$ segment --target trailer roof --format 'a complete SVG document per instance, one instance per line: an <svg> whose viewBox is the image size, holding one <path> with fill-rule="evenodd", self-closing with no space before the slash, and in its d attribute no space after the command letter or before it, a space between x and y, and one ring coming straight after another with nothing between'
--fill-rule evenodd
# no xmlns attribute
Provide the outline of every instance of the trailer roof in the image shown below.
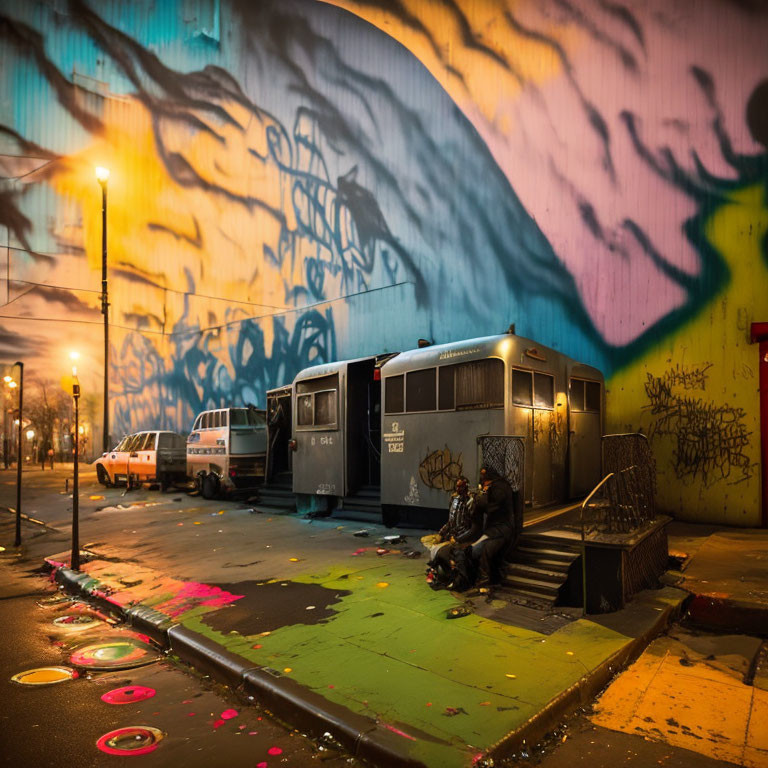
<svg viewBox="0 0 768 768"><path fill-rule="evenodd" d="M383 375L388 376L415 369L481 359L496 356L509 360L518 353L523 354L527 352L537 353L550 362L556 359L568 361L572 366L577 367L585 374L590 373L600 379L604 378L598 369L579 363L561 352L524 337L509 333L453 342L410 350L402 353L385 364L382 369ZM539 360L533 355L528 355L534 360Z"/></svg>

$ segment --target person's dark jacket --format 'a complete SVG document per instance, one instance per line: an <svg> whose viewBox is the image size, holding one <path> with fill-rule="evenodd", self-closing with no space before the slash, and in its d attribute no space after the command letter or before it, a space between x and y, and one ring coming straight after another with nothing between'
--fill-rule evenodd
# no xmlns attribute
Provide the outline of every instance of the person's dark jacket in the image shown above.
<svg viewBox="0 0 768 768"><path fill-rule="evenodd" d="M508 482L502 478L497 478L492 481L486 493L478 495L476 499L472 528L465 534L458 538L456 542L463 543L476 541L484 533L489 539L502 538L509 538L520 533L522 526L522 515L516 502L515 494Z"/></svg>

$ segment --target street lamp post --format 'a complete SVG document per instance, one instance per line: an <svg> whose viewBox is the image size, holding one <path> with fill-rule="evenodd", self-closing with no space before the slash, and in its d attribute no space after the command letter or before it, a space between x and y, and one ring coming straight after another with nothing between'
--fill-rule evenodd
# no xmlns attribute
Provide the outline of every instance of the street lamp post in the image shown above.
<svg viewBox="0 0 768 768"><path fill-rule="evenodd" d="M21 498L22 478L22 454L23 450L22 445L23 403L23 383L24 365L22 361L18 361L14 364L19 367L19 380L18 384L19 396L19 401L17 459L16 515L15 539L14 546L18 548L21 544L21 508L22 502Z"/></svg>
<svg viewBox="0 0 768 768"><path fill-rule="evenodd" d="M104 405L103 428L103 451L107 452L109 448L109 385L108 381L109 371L109 313L107 267L107 184L109 177L109 169L100 166L95 169L96 177L102 189L102 313L104 317Z"/></svg>
<svg viewBox="0 0 768 768"><path fill-rule="evenodd" d="M70 564L71 569L79 570L80 565L79 530L79 407L80 387L77 372L76 362L79 357L79 353L74 351L69 354L72 361L72 385L74 404L74 429L73 433L74 439L73 470L72 545Z"/></svg>
<svg viewBox="0 0 768 768"><path fill-rule="evenodd" d="M73 478L72 537L72 546L70 562L70 568L78 571L80 567L79 532L79 407L80 387L75 368L73 366L73 391L75 423L74 428L74 455Z"/></svg>

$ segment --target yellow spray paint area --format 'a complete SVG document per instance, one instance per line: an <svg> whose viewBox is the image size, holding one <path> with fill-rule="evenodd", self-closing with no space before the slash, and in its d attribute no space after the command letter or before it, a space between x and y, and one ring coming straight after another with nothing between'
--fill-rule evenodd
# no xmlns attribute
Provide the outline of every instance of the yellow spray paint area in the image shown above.
<svg viewBox="0 0 768 768"><path fill-rule="evenodd" d="M758 347L750 342L750 322L768 320L768 276L763 249L768 223L764 187L760 185L736 191L705 221L704 231L708 244L723 257L729 274L710 303L681 328L659 342L642 360L620 371L607 382L607 432L643 431L650 437L657 464L659 505L664 509L681 510L678 517L704 522L710 521L745 526L758 526L760 519L760 423L758 393Z"/></svg>
<svg viewBox="0 0 768 768"><path fill-rule="evenodd" d="M768 709L768 692L743 683L750 661L760 644L758 639L739 636L709 638L681 635L660 638L653 643L634 664L611 685L599 700L592 721L600 726L681 747L713 758L752 768L768 767L768 730L765 726Z"/></svg>

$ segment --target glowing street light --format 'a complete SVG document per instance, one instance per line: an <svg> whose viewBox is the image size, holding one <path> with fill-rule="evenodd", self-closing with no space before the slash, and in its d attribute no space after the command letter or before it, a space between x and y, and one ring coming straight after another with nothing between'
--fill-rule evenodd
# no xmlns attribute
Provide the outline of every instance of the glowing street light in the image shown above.
<svg viewBox="0 0 768 768"><path fill-rule="evenodd" d="M102 313L104 317L104 404L103 431L103 451L107 452L109 448L109 386L108 382L109 368L109 313L107 267L107 185L110 173L108 168L99 165L94 171L102 191Z"/></svg>
<svg viewBox="0 0 768 768"><path fill-rule="evenodd" d="M12 380L8 383L8 386L12 389L14 389L18 386L16 382Z"/></svg>
<svg viewBox="0 0 768 768"><path fill-rule="evenodd" d="M29 441L33 440L35 436L35 433L33 429L28 429L26 433L26 436Z"/></svg>
<svg viewBox="0 0 768 768"><path fill-rule="evenodd" d="M3 377L3 381L7 384L11 384L9 383L13 381L13 378L9 375L7 375Z"/></svg>

